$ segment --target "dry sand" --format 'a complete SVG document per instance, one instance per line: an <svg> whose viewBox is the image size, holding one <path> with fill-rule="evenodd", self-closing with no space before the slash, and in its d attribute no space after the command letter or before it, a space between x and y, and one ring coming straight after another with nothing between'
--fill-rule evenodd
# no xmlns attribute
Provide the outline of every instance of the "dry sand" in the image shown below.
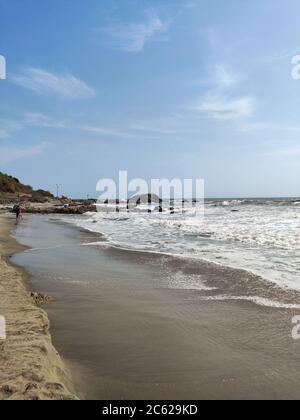
<svg viewBox="0 0 300 420"><path fill-rule="evenodd" d="M0 400L48 400L77 399L70 391L71 387L67 371L60 357L52 344L49 328L49 320L47 314L37 306L29 291L26 287L25 279L25 273L7 263L8 256L22 249L10 235L14 220L9 216L0 213L0 315L6 317L7 329L7 340L0 340Z"/></svg>

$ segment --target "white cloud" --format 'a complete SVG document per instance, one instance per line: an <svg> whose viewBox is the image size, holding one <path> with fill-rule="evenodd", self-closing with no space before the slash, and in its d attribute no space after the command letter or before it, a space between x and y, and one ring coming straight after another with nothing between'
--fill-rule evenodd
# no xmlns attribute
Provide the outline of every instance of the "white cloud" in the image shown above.
<svg viewBox="0 0 300 420"><path fill-rule="evenodd" d="M59 121L44 115L40 113L26 113L24 116L24 124L27 125L35 127L46 128L66 128L66 126L64 122L63 121Z"/></svg>
<svg viewBox="0 0 300 420"><path fill-rule="evenodd" d="M232 87L238 83L239 79L237 75L231 70L224 65L220 64L216 66L215 75L215 82L218 88L223 89L231 88Z"/></svg>
<svg viewBox="0 0 300 420"><path fill-rule="evenodd" d="M240 95L237 88L242 79L239 73L232 69L230 63L233 50L245 42L245 40L238 40L234 47L224 41L224 39L213 29L205 31L205 33L212 52L212 63L208 66L209 72L209 77L198 82L198 85L207 87L206 92L199 100L195 102L191 109L199 114L204 118L211 118L217 120L226 121L243 119L252 117L256 111L256 99L250 95Z"/></svg>
<svg viewBox="0 0 300 420"><path fill-rule="evenodd" d="M77 128L80 130L95 134L102 136L109 136L123 138L127 138L132 137L130 134L120 130L112 128L108 128L96 126L82 125Z"/></svg>
<svg viewBox="0 0 300 420"><path fill-rule="evenodd" d="M168 40L167 34L169 29L170 23L169 21L162 21L158 15L154 15L144 22L140 22L121 24L112 24L97 30L103 33L109 38L111 43L118 48L126 52L139 52L143 50L146 43L152 41L164 41Z"/></svg>
<svg viewBox="0 0 300 420"><path fill-rule="evenodd" d="M131 130L123 130L119 128L98 126L94 125L80 124L76 122L58 119L36 112L29 112L22 115L18 121L8 120L0 120L0 140L8 138L15 132L23 130L27 128L52 129L65 130L73 130L86 132L100 136L124 138L131 138L135 135L129 131Z"/></svg>
<svg viewBox="0 0 300 420"><path fill-rule="evenodd" d="M255 113L256 107L256 102L254 98L249 96L245 96L236 98L232 98L230 99L223 96L211 95L210 94L203 98L202 98L191 108L193 111L201 113L204 117L212 118L218 120L236 120L242 118L246 118L251 117Z"/></svg>
<svg viewBox="0 0 300 420"><path fill-rule="evenodd" d="M236 86L240 81L240 76L229 67L222 63L220 64L213 65L209 67L209 77L204 77L193 82L192 81L192 85L197 86L209 87L212 91L228 90Z"/></svg>
<svg viewBox="0 0 300 420"><path fill-rule="evenodd" d="M64 121L57 121L51 118L39 113L25 113L23 117L18 120L0 120L1 127L0 132L0 141L11 137L11 135L18 131L22 131L26 127L53 128L66 128Z"/></svg>
<svg viewBox="0 0 300 420"><path fill-rule="evenodd" d="M0 163L3 164L25 158L29 158L37 156L42 154L44 151L47 145L43 141L43 143L34 146L21 148L17 147L3 148L2 146L0 149Z"/></svg>
<svg viewBox="0 0 300 420"><path fill-rule="evenodd" d="M59 74L50 72L42 69L30 67L24 70L21 74L13 76L11 79L14 83L25 88L33 91L38 94L56 95L67 100L88 99L94 97L96 94L95 90L83 81L70 74Z"/></svg>
<svg viewBox="0 0 300 420"><path fill-rule="evenodd" d="M154 133L154 134L171 135L176 134L176 130L168 128L165 126L161 127L157 121L149 121L151 122L146 122L131 124L129 127L131 130L139 132Z"/></svg>
<svg viewBox="0 0 300 420"><path fill-rule="evenodd" d="M1 127L0 132L0 140L2 140L10 137L12 133L22 130L22 124L21 124L18 122L13 121L9 120L0 120Z"/></svg>

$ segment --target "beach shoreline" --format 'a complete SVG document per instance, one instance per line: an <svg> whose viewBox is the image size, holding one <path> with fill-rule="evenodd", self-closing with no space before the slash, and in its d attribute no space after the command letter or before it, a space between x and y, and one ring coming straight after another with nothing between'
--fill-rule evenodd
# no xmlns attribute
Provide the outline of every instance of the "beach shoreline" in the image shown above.
<svg viewBox="0 0 300 420"><path fill-rule="evenodd" d="M300 296L289 291L278 289L247 272L209 264L204 262L114 248L100 236L53 217L32 215L25 218L16 233L17 241L31 248L14 256L13 262L28 271L30 288L57 298L46 308L51 324L51 332L54 344L71 372L76 394L82 399L104 400L133 399L137 400L228 399L299 399L299 344L291 339L292 317L299 313ZM253 290L265 299L260 303L253 299Z"/></svg>
<svg viewBox="0 0 300 420"><path fill-rule="evenodd" d="M68 373L61 358L53 346L49 330L50 326L49 320L45 311L36 305L29 289L25 271L12 265L9 259L12 255L25 250L27 248L17 243L11 234L14 227L14 217L1 213L0 218L0 291L1 289L0 300L1 315L6 321L6 340L0 340L0 400L73 400L77 397L70 391L72 387Z"/></svg>

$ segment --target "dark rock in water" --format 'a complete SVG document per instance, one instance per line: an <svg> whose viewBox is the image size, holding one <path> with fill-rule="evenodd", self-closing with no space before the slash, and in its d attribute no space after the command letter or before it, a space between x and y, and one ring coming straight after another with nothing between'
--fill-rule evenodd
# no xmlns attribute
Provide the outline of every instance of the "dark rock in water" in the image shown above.
<svg viewBox="0 0 300 420"><path fill-rule="evenodd" d="M40 306L44 304L46 304L54 300L53 299L51 296L47 295L41 293L31 292L30 297L35 301L36 305Z"/></svg>
<svg viewBox="0 0 300 420"><path fill-rule="evenodd" d="M201 233L197 236L204 238L211 238L213 234L209 232L203 232Z"/></svg>
<svg viewBox="0 0 300 420"><path fill-rule="evenodd" d="M8 384L5 384L7 385L3 385L0 389L0 392L6 396L7 397L12 395L17 392L17 389L14 387Z"/></svg>
<svg viewBox="0 0 300 420"><path fill-rule="evenodd" d="M67 206L51 207L41 208L43 207L29 207L25 208L25 213L34 214L56 214L77 215L81 215L88 212L96 212L96 205L92 204L94 205L77 205L75 206L71 205Z"/></svg>
<svg viewBox="0 0 300 420"><path fill-rule="evenodd" d="M161 199L155 194L144 194L142 195L137 195L128 200L128 205L135 206L133 205L137 206L143 204L154 204L158 203L160 204L162 203L162 199Z"/></svg>

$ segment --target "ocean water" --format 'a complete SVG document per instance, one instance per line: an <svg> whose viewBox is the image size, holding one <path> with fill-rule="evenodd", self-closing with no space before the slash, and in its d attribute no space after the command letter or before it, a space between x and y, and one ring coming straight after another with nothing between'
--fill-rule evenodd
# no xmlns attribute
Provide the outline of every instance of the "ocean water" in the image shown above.
<svg viewBox="0 0 300 420"><path fill-rule="evenodd" d="M167 207L163 213L153 212L148 214L148 209L145 205L138 208L134 211L126 212L126 205L121 206L117 214L112 207L102 205L99 212L68 218L69 222L91 231L103 234L106 239L106 244L125 249L147 251L209 261L227 267L243 269L260 276L282 288L289 288L300 292L300 201L295 199L242 199L240 200L206 200L204 207L204 218L198 204L185 203L185 209L182 213L181 202L175 202L175 214L171 214Z"/></svg>
<svg viewBox="0 0 300 420"><path fill-rule="evenodd" d="M64 217L62 222L52 215L28 215L17 227L15 234L17 241L30 247L13 257L12 262L26 269L31 290L51 295L56 299L44 308L49 315L54 345L70 369L77 394L83 399L107 400L158 399L300 399L300 342L292 339L292 318L300 313L300 293L292 290L277 288L273 284L245 271L232 269L202 261L202 257L191 259L187 250L200 242L212 241L207 230L201 230L201 235L181 233L192 212L180 217L182 228L172 226L176 222L167 213L162 215L130 214L89 214L79 217ZM242 204L219 204L212 212L221 211L230 218L233 209ZM107 241L101 241L101 237L74 226L84 225L92 230L106 231ZM157 252L135 252L117 249L125 245L129 248L148 248ZM177 258L160 253L159 248L174 253L182 252L187 257ZM168 246L165 238L169 236Z"/></svg>

